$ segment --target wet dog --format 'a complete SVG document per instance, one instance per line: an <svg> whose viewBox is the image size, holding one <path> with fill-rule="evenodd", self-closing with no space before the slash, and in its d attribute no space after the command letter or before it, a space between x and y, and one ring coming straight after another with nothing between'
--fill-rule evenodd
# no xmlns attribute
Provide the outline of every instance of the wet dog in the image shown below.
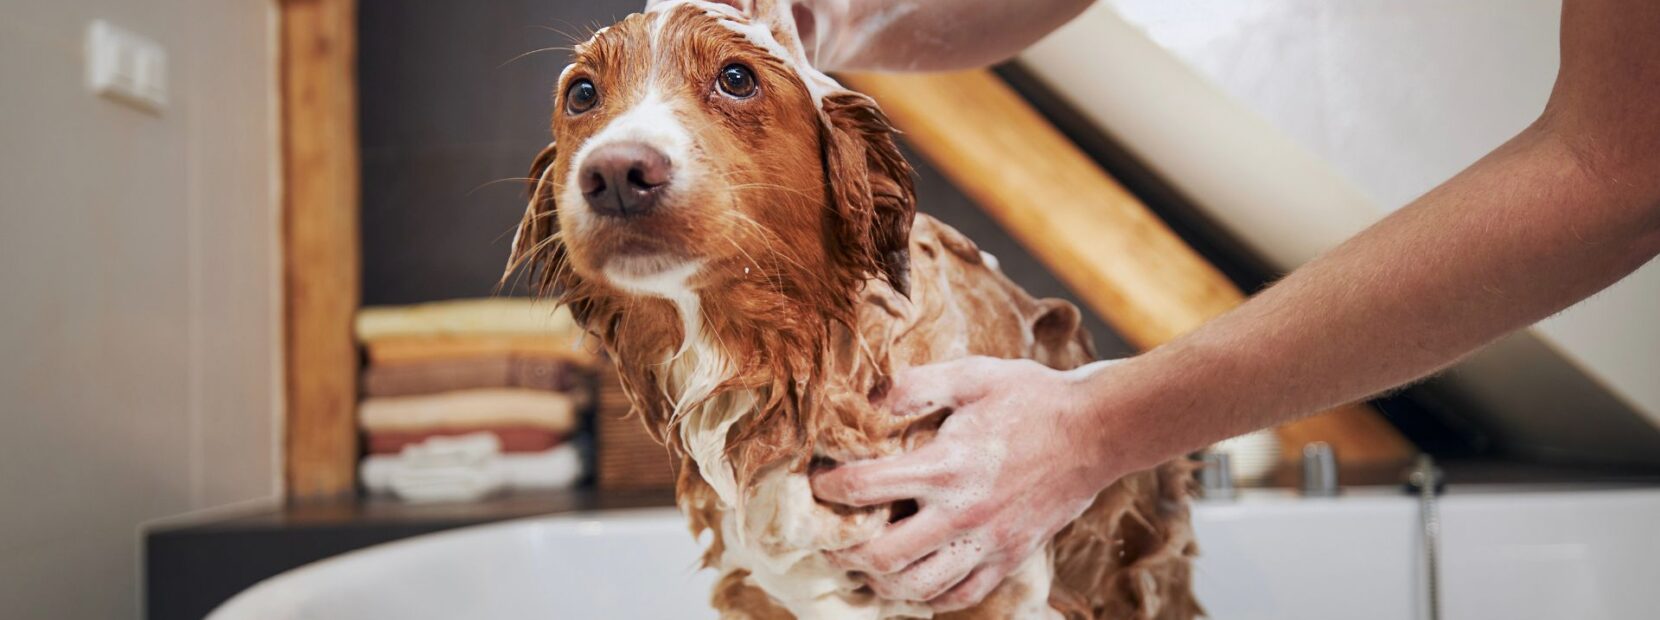
<svg viewBox="0 0 1660 620"><path fill-rule="evenodd" d="M857 545L915 510L903 503L864 509L818 503L807 485L812 468L899 453L928 440L948 413L898 420L877 407L896 369L971 355L1029 358L1062 370L1086 364L1094 356L1075 307L1061 300L1032 298L1006 278L970 240L934 219L916 215L910 168L896 147L893 130L874 101L840 86L805 63L791 6L763 0L725 3L695 1L665 2L599 32L576 48L575 62L560 75L552 129L556 139L534 161L531 199L514 244L510 270L533 265L542 291L564 303L613 358L637 415L683 464L676 497L696 533L713 532L704 563L721 574L712 602L728 618L880 618L933 616L926 602L888 599L828 561L825 552ZM1123 478L974 609L947 614L952 617L1189 618L1199 613L1188 586L1192 536L1186 513L1190 468L1174 463Z"/></svg>

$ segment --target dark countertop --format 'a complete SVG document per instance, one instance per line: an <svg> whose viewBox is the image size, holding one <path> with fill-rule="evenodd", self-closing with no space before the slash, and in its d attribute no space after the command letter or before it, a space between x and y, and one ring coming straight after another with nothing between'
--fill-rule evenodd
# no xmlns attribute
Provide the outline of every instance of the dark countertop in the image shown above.
<svg viewBox="0 0 1660 620"><path fill-rule="evenodd" d="M1571 485L1579 484L1651 486L1660 485L1660 468L1648 467L1616 466L1596 464L1529 462L1488 458L1463 458L1438 461L1436 465L1443 470L1447 485Z"/></svg>
<svg viewBox="0 0 1660 620"><path fill-rule="evenodd" d="M173 520L151 526L143 533L146 619L152 620L199 620L220 604L263 579L309 563L365 547L449 529L519 518L583 511L673 506L671 491L597 491L589 488L565 491L515 494L469 503L410 504L387 498L369 498L334 502L278 504L223 515Z"/></svg>
<svg viewBox="0 0 1660 620"><path fill-rule="evenodd" d="M474 502L452 503L408 503L387 497L372 497L342 501L274 505L230 516L168 524L150 534L171 534L285 529L392 526L413 524L458 526L479 524L516 518L583 511L674 506L673 492L669 490L605 491L583 488L573 490L509 494Z"/></svg>

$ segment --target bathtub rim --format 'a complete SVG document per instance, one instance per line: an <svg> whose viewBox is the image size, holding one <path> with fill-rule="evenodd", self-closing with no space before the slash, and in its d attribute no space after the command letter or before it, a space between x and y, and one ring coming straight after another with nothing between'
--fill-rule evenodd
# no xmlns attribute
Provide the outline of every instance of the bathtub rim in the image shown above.
<svg viewBox="0 0 1660 620"><path fill-rule="evenodd" d="M689 526L679 508L672 506L582 509L569 512L524 516L490 523L471 525L368 546L293 568L260 581L221 603L207 616L208 620L231 620L223 611L245 608L263 610L296 610L305 597L303 586L368 557L395 556L434 545L462 544L451 541L498 536L513 530L538 530L553 524L569 527L578 536L599 536L623 533L635 527L657 532L674 530L689 537ZM1362 511L1384 507L1400 510L1416 504L1417 499L1392 486L1349 487L1336 497L1305 497L1290 489L1268 488L1243 489L1236 500L1209 500L1194 498L1193 511L1211 513L1209 518L1222 521L1240 517L1265 518L1288 511ZM1484 505L1508 496L1521 500L1556 494L1623 495L1660 494L1660 485L1639 483L1589 483L1472 484L1449 486L1443 497L1455 510L1466 501ZM699 548L706 545L707 534L695 538ZM705 569L694 566L694 572Z"/></svg>

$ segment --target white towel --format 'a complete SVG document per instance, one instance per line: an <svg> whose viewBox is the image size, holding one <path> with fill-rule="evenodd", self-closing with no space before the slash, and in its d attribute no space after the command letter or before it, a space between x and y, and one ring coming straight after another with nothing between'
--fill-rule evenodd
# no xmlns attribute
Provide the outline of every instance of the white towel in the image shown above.
<svg viewBox="0 0 1660 620"><path fill-rule="evenodd" d="M402 499L413 502L467 501L480 499L503 488L506 483L505 475L492 461L502 451L499 439L492 433L474 433L450 437L439 436L408 446L397 456L371 456L362 462L361 471L365 486L373 492L390 492Z"/></svg>
<svg viewBox="0 0 1660 620"><path fill-rule="evenodd" d="M515 489L561 489L573 487L585 471L580 451L572 442L566 442L546 451L531 453L514 453L502 454L494 458L505 473L508 487Z"/></svg>
<svg viewBox="0 0 1660 620"><path fill-rule="evenodd" d="M371 493L390 493L409 501L468 501L478 499L503 488L530 490L570 488L582 477L583 467L580 451L574 444L567 442L543 452L504 454L499 452L499 443L494 444L495 450L480 452L486 442L480 435L487 436L489 442L497 442L493 435L482 433L457 437L435 437L395 455L372 455L361 461L360 472L364 485Z"/></svg>
<svg viewBox="0 0 1660 620"><path fill-rule="evenodd" d="M1221 441L1213 445L1212 450L1228 454L1233 477L1242 484L1261 484L1267 480L1281 460L1281 444L1273 429L1265 429Z"/></svg>

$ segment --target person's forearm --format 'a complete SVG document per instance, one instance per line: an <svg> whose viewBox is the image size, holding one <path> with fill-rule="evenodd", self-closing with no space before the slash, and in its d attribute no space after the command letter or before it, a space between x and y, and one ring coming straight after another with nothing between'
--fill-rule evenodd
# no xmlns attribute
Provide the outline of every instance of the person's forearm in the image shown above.
<svg viewBox="0 0 1660 620"><path fill-rule="evenodd" d="M1108 409L1101 411L1103 442L1141 453L1115 455L1135 469L1219 440L1371 396L1438 371L1499 336L1542 319L1620 279L1660 252L1660 195L1650 174L1636 182L1608 170L1588 166L1549 128L1532 128L1439 188L1299 270L1245 304L1188 335L1126 363L1087 390Z"/></svg>
<svg viewBox="0 0 1660 620"><path fill-rule="evenodd" d="M824 71L861 70L925 71L960 69L988 65L1008 58L1082 12L1094 0L1034 0L1015 2L1004 0L803 0L797 4L811 13L811 24L803 24L799 10L796 19L813 64Z"/></svg>

